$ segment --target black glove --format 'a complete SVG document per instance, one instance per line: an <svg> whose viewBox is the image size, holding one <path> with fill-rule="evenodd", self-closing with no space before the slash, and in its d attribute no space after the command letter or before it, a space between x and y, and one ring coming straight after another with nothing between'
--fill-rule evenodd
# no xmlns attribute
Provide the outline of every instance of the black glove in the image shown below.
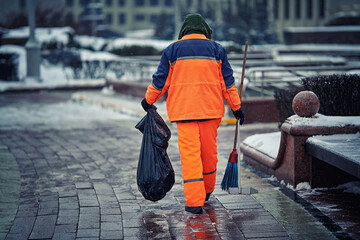
<svg viewBox="0 0 360 240"><path fill-rule="evenodd" d="M153 106L149 104L148 104L145 98L144 98L141 103L141 104L143 108L146 112Z"/></svg>
<svg viewBox="0 0 360 240"><path fill-rule="evenodd" d="M245 115L243 111L242 112L241 107L239 110L235 111L233 111L233 113L236 119L240 120L240 125L242 125L245 119Z"/></svg>

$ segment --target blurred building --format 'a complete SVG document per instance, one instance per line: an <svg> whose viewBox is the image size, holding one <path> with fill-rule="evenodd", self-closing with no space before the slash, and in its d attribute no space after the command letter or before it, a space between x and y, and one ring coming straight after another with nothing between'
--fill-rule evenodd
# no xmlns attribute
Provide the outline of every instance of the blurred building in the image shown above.
<svg viewBox="0 0 360 240"><path fill-rule="evenodd" d="M348 16L355 15L360 16L360 0L283 0L268 0L268 12L270 31L276 32L280 42L284 42L283 35L284 30L289 27L301 27L324 26L329 22L343 16ZM353 25L350 21L349 25ZM357 25L360 25L359 21Z"/></svg>
<svg viewBox="0 0 360 240"><path fill-rule="evenodd" d="M224 19L225 10L230 10L234 12L245 5L250 6L250 10L254 15L261 8L267 9L268 31L276 33L280 42L283 42L283 32L287 27L302 26L322 26L341 13L342 14L351 14L360 15L360 0L354 0L249 0L135 0L52 0L42 1L38 0L37 3L41 8L46 8L63 9L65 17L68 22L75 22L81 27L85 28L89 34L98 35L100 32L106 35L118 34L122 35L129 31L148 29L154 29L159 25L159 21L177 22L179 24L185 14L197 12L206 13L211 12L215 22L220 25ZM27 4L27 0L0 0L0 23L11 17L11 13L18 12L26 12Z"/></svg>

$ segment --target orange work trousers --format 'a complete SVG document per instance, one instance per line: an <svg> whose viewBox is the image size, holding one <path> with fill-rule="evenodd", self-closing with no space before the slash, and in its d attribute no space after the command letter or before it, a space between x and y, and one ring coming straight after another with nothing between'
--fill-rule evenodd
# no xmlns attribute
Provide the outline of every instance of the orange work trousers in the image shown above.
<svg viewBox="0 0 360 240"><path fill-rule="evenodd" d="M217 145L216 141L217 135L217 130L221 121L221 118L211 120L203 121L177 122L178 134L178 142L182 167L182 175L184 183L184 192L187 206L192 207L203 206L205 201L206 194L212 192L215 188L217 164L218 160L217 155Z"/></svg>

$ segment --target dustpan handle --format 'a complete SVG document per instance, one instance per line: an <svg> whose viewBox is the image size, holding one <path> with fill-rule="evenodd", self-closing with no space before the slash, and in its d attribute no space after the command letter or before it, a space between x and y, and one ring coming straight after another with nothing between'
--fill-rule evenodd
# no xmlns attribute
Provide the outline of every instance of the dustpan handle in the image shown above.
<svg viewBox="0 0 360 240"><path fill-rule="evenodd" d="M233 149L236 149L237 140L238 136L238 121L239 121L237 118L236 122L236 126L234 140L234 145Z"/></svg>

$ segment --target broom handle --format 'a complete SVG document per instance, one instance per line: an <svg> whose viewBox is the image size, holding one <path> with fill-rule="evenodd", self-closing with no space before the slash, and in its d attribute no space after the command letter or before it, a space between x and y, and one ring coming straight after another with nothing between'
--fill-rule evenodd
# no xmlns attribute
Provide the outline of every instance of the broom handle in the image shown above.
<svg viewBox="0 0 360 240"><path fill-rule="evenodd" d="M241 78L240 91L239 97L240 95L240 101L242 97L243 85L244 77L246 61L247 51L248 46L248 42L246 40L245 45L244 55L243 62ZM238 136L238 121L239 121L237 118L236 123L236 127L234 141L234 145L233 149L236 149L236 145Z"/></svg>
<svg viewBox="0 0 360 240"><path fill-rule="evenodd" d="M241 79L240 89L240 93L239 97L241 102L243 88L243 84L245 71L246 59L247 53L248 43L246 40L245 45L245 47L244 54L242 70ZM241 172L240 161L237 167L238 167L238 193L240 194L242 193L241 182ZM238 121L237 119L236 126L236 137L237 139L238 129Z"/></svg>
<svg viewBox="0 0 360 240"><path fill-rule="evenodd" d="M234 141L234 145L233 149L236 150L236 147L238 135L238 121L240 120L236 120L236 127Z"/></svg>
<svg viewBox="0 0 360 240"><path fill-rule="evenodd" d="M242 72L241 77L240 92L239 97L240 95L240 101L242 97L243 85L245 71L246 59L247 53L248 43L246 40L245 45L244 56L243 61Z"/></svg>

